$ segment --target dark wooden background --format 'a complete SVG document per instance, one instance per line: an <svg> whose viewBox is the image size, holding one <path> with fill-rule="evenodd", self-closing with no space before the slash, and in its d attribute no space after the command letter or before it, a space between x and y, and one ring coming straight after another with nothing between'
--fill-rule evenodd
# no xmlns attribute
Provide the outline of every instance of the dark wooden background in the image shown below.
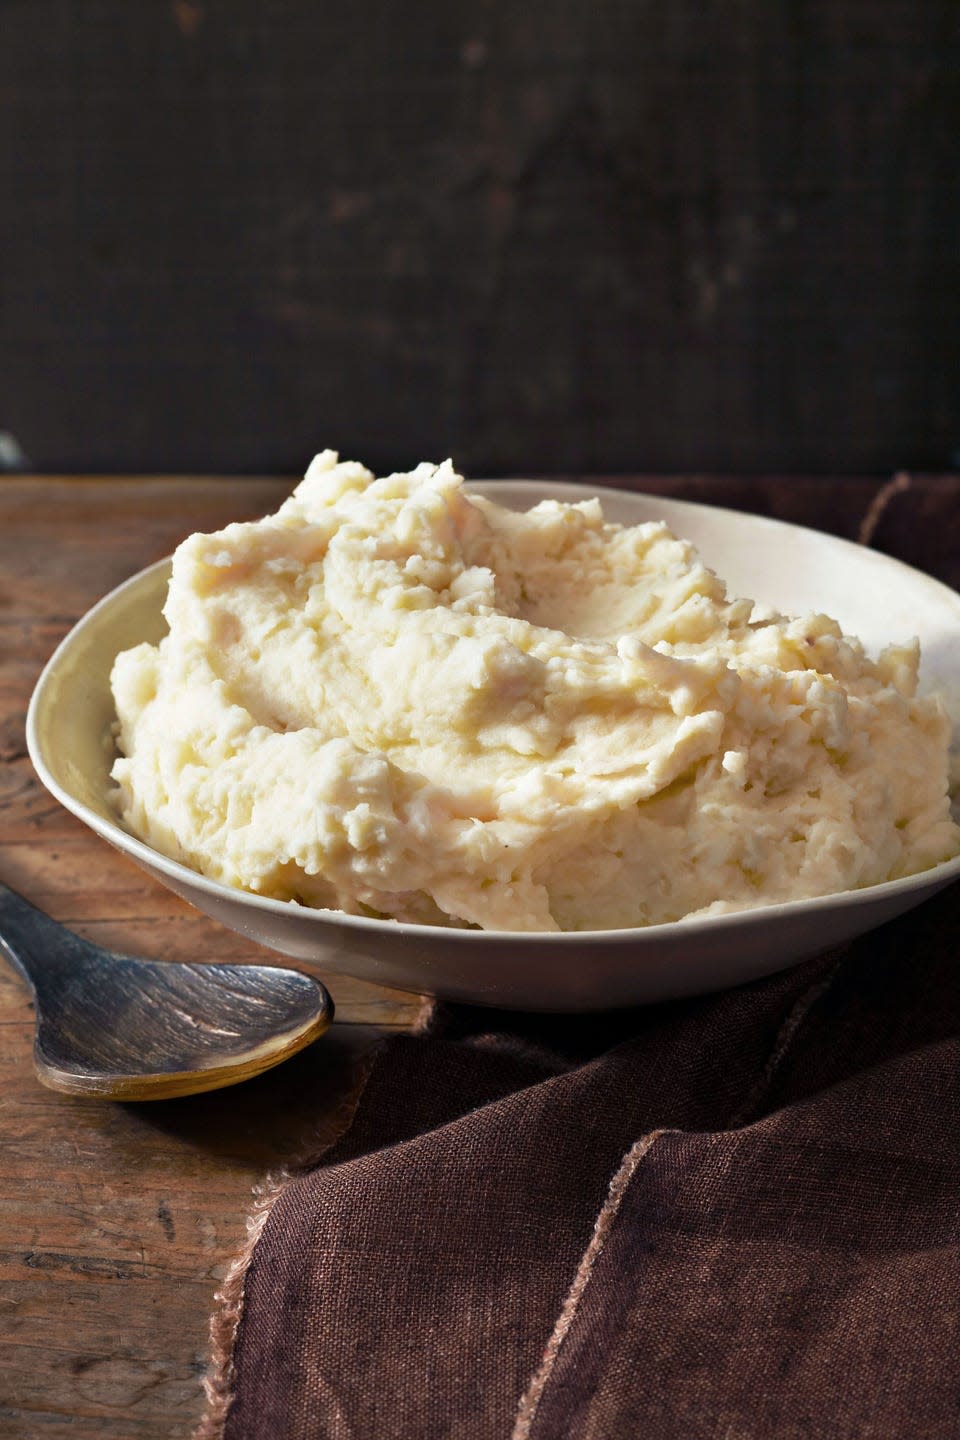
<svg viewBox="0 0 960 1440"><path fill-rule="evenodd" d="M444 0L417 6L373 0L0 0L0 432L0 457L44 470L297 472L323 443L382 466L452 453L470 473L677 470L869 472L960 465L960 4L952 0Z"/></svg>

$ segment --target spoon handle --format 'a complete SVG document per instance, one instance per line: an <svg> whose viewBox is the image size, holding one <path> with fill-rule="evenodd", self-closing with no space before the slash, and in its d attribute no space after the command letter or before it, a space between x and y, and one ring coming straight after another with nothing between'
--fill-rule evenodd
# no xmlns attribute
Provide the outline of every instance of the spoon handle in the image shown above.
<svg viewBox="0 0 960 1440"><path fill-rule="evenodd" d="M86 943L0 881L0 945L12 965L25 980L36 995L42 975L65 969L84 947Z"/></svg>

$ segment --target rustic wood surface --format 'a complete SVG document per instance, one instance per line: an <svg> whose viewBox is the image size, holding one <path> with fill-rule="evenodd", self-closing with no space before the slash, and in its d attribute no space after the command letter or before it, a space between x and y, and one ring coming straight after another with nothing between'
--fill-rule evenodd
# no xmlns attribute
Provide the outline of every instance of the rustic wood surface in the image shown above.
<svg viewBox="0 0 960 1440"><path fill-rule="evenodd" d="M59 1095L40 1088L31 1067L32 1016L23 982L0 963L0 1435L133 1439L188 1436L199 1415L209 1313L218 1279L242 1238L252 1185L311 1135L329 1128L355 1059L383 1027L409 1026L418 1011L417 999L330 976L329 981L339 1019L327 1036L280 1068L237 1089L146 1106L109 1104ZM263 512L288 490L288 481L203 479L69 480L0 480L0 877L78 933L120 950L158 958L233 960L253 947L199 915L89 833L41 789L25 755L23 729L28 695L45 660L70 625L107 589L169 550L188 531ZM632 478L620 484L763 512L855 537L862 529L871 542L960 585L955 519L960 482L951 477L802 481ZM906 530L899 522L907 507L927 524ZM921 532L926 538L921 553L909 549Z"/></svg>

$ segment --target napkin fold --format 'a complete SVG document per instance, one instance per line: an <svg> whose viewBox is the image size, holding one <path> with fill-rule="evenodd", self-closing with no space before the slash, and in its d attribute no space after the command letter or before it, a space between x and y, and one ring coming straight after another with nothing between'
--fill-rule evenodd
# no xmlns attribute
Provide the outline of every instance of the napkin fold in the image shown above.
<svg viewBox="0 0 960 1440"><path fill-rule="evenodd" d="M202 1436L238 1440L371 1440L375 1437L540 1440L628 1437L948 1436L960 1429L956 1369L960 1332L960 1003L957 896L950 892L847 948L772 979L713 996L607 1017L528 1017L457 1007L438 1010L427 1034L389 1040L374 1058L351 1126L330 1151L308 1159L265 1193L249 1249L230 1279L215 1330L222 1344Z"/></svg>

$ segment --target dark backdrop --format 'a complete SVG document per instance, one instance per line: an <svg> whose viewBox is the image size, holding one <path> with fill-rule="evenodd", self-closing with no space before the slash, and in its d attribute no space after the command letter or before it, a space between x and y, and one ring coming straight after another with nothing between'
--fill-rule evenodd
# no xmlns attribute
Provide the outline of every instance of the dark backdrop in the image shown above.
<svg viewBox="0 0 960 1440"><path fill-rule="evenodd" d="M938 0L432 0L0 0L0 423L39 469L299 471L319 445L390 467L450 453L471 473L655 470L871 471L957 465L960 442L960 3Z"/></svg>

